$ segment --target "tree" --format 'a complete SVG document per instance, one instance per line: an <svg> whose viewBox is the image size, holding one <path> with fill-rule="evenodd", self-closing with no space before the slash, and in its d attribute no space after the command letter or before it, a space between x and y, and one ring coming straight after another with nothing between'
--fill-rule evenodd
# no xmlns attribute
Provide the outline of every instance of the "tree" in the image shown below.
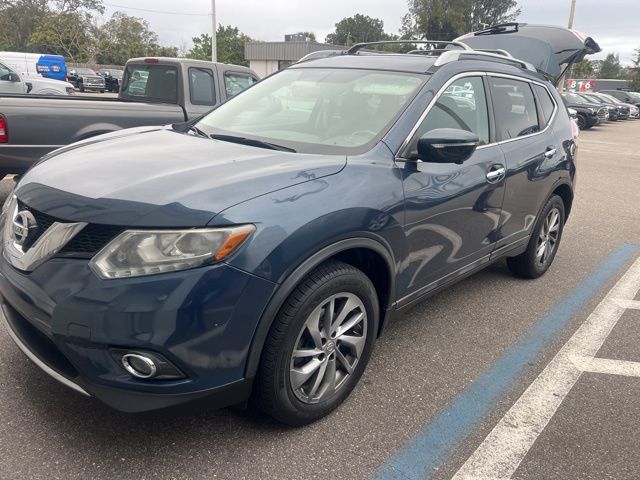
<svg viewBox="0 0 640 480"><path fill-rule="evenodd" d="M62 55L73 62L86 62L92 59L95 53L96 41L95 42L96 30L93 24L91 15L82 11L71 11L48 15L42 20L33 32L28 44L40 52Z"/></svg>
<svg viewBox="0 0 640 480"><path fill-rule="evenodd" d="M598 77L601 78L615 79L620 77L622 72L622 64L621 66L619 55L613 53L609 53L601 64Z"/></svg>
<svg viewBox="0 0 640 480"><path fill-rule="evenodd" d="M634 65L633 72L631 76L630 87L633 91L640 91L640 47L635 52Z"/></svg>
<svg viewBox="0 0 640 480"><path fill-rule="evenodd" d="M390 38L384 31L384 24L382 20L364 15L356 14L355 16L345 18L335 24L335 31L326 37L325 42L330 44L351 46L356 43L378 41Z"/></svg>
<svg viewBox="0 0 640 480"><path fill-rule="evenodd" d="M587 79L594 78L595 72L593 64L590 60L585 59L573 65L571 73L571 78L580 79Z"/></svg>
<svg viewBox="0 0 640 480"><path fill-rule="evenodd" d="M126 14L122 12L115 12L109 21L100 28L100 37L96 62L104 64L124 65L128 59L143 56L177 56L177 48L159 46L157 34L151 30L147 21Z"/></svg>
<svg viewBox="0 0 640 480"><path fill-rule="evenodd" d="M514 21L521 14L521 9L517 7L517 0L451 0L445 2L441 0L408 0L409 12L403 19L401 31L403 36L411 35L416 38L426 38L436 40L451 40L463 34L493 25Z"/></svg>
<svg viewBox="0 0 640 480"><path fill-rule="evenodd" d="M219 62L240 65L248 66L248 62L244 57L244 43L251 41L250 37L239 31L237 27L219 25L216 33L217 51L217 58ZM208 34L203 34L192 39L194 45L187 54L187 58L206 60L210 60L212 55L211 44L211 36Z"/></svg>

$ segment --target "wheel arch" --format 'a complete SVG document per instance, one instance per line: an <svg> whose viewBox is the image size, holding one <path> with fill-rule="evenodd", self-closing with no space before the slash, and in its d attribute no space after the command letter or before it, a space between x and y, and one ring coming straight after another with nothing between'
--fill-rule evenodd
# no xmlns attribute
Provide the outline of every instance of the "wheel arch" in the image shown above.
<svg viewBox="0 0 640 480"><path fill-rule="evenodd" d="M320 264L332 259L342 261L362 270L371 280L377 292L381 315L378 330L379 335L393 308L395 299L395 260L390 250L380 242L370 238L363 237L342 240L325 247L309 257L292 271L280 285L272 297L264 311L254 335L248 354L245 372L245 378L252 378L256 375L265 342L274 320L286 299L304 277ZM378 273L382 267L382 274Z"/></svg>
<svg viewBox="0 0 640 480"><path fill-rule="evenodd" d="M565 211L565 222L567 218L568 219L572 206L574 195L573 189L571 185L567 182L562 182L555 185L551 195L558 195L562 200L564 205Z"/></svg>

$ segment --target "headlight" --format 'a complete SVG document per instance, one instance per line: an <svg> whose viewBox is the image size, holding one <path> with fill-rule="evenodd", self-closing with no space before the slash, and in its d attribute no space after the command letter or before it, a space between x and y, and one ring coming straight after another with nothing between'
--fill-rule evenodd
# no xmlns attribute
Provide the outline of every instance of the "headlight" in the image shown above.
<svg viewBox="0 0 640 480"><path fill-rule="evenodd" d="M592 114L596 112L597 111L593 108L590 108L588 109L591 114L592 112Z"/></svg>
<svg viewBox="0 0 640 480"><path fill-rule="evenodd" d="M66 87L66 91L68 95L74 95L75 93L75 89L71 87Z"/></svg>
<svg viewBox="0 0 640 480"><path fill-rule="evenodd" d="M182 230L128 230L122 233L101 250L90 262L90 266L100 278L109 279L142 276L188 269L220 261L237 249L256 229L253 225L236 226L238 227Z"/></svg>

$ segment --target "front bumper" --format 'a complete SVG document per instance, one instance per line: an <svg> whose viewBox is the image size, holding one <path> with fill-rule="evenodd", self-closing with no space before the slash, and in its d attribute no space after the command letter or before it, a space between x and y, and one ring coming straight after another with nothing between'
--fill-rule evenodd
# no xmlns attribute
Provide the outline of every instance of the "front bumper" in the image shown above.
<svg viewBox="0 0 640 480"><path fill-rule="evenodd" d="M0 262L0 313L11 337L21 350L49 375L78 392L95 397L113 408L128 412L139 412L163 408L206 397L207 405L218 407L238 403L248 398L253 380L245 377L247 353L258 321L276 285L223 264L181 272L124 280L99 280L88 268L86 260L68 259L53 259L27 275L15 270L3 258ZM113 349L155 352L165 357L185 374L185 378L170 380L146 380L134 378L113 358Z"/></svg>

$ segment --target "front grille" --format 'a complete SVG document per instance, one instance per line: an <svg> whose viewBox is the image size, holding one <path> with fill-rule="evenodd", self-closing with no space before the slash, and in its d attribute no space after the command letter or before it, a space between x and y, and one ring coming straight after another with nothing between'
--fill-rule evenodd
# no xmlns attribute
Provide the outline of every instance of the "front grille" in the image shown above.
<svg viewBox="0 0 640 480"><path fill-rule="evenodd" d="M57 254L60 256L82 258L90 258L92 257L125 229L119 226L95 224L88 224ZM33 239L32 246L50 226L55 222L62 223L69 223L65 221L36 210L30 207L18 200L19 211L26 210L30 211L37 221L38 229Z"/></svg>
<svg viewBox="0 0 640 480"><path fill-rule="evenodd" d="M74 237L60 252L61 255L88 258L92 257L100 250L118 235L124 231L122 227L107 225L89 224Z"/></svg>
<svg viewBox="0 0 640 480"><path fill-rule="evenodd" d="M597 114L599 118L603 119L607 117L607 110L603 108L602 108L598 110Z"/></svg>

